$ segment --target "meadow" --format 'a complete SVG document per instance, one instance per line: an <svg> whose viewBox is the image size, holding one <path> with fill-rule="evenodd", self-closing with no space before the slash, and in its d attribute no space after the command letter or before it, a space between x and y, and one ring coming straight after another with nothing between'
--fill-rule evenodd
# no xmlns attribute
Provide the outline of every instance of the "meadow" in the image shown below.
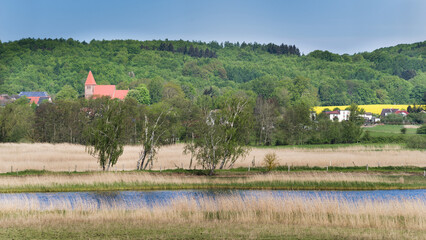
<svg viewBox="0 0 426 240"><path fill-rule="evenodd" d="M285 166L332 167L352 167L369 165L370 167L385 166L409 166L426 167L426 152L418 150L408 150L399 145L341 145L337 148L332 145L321 145L317 148L310 146L309 148L295 147L252 148L247 156L236 161L234 168L262 167L262 161L265 155L270 152L275 152L278 157L278 165ZM47 144L43 143L25 144L4 143L0 145L0 173L22 171L28 169L52 171L66 171L70 172L95 171L101 170L98 164L97 159L85 152L85 147L81 145L65 144ZM184 144L176 144L161 148L154 163L152 170L177 169L177 168L188 169L191 156L183 154ZM114 171L127 171L136 169L136 162L142 147L129 145L124 147L124 153L119 159L117 164L111 169ZM200 169L200 165L196 165L191 168Z"/></svg>
<svg viewBox="0 0 426 240"><path fill-rule="evenodd" d="M373 201L369 200L349 201L327 197L304 198L289 195L281 199L266 197L261 199L240 197L231 195L213 199L208 197L197 200L186 198L179 198L166 205L158 204L150 208L143 208L135 210L123 210L119 205L106 209L96 209L96 205L86 201L70 207L70 203L64 200L63 206L41 210L36 207L40 204L35 200L22 199L13 200L0 206L0 239L26 238L37 239L55 238L68 239L101 239L113 236L117 239L207 239L260 239L276 239L285 236L290 239L326 239L345 238L368 239L424 239L426 235L426 201L416 199L404 200Z"/></svg>
<svg viewBox="0 0 426 240"><path fill-rule="evenodd" d="M418 199L375 201L366 199L354 201L325 197L304 198L290 195L280 199L272 196L260 199L252 198L243 199L236 194L214 198L205 197L199 200L183 197L176 199L165 205L157 203L151 208L146 207L134 210L125 209L118 203L106 208L98 208L97 203L82 199L76 204L64 199L62 204L40 209L40 200L25 198L11 199L0 205L0 239L108 239L275 239L284 237L290 239L424 239L426 235L426 202ZM19 192L113 191L132 190L219 189L352 190L401 189L424 189L426 182L424 175L426 151L408 150L401 145L391 144L353 145L293 147L252 148L250 154L236 162L233 169L220 170L213 176L206 176L198 165L188 170L190 156L183 154L183 144L169 145L160 150L153 169L145 171L134 171L140 146L126 146L116 166L110 172L102 172L95 158L86 153L84 146L68 144L8 144L0 144L0 193ZM262 166L262 159L268 152L276 152L280 167L268 173Z"/></svg>

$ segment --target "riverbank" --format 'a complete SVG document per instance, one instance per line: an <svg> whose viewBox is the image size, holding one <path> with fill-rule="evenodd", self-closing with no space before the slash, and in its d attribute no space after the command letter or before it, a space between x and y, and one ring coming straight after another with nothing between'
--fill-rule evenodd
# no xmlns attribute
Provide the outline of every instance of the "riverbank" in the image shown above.
<svg viewBox="0 0 426 240"><path fill-rule="evenodd" d="M37 208L37 203L24 199L24 202L14 201L0 206L0 239L102 239L108 238L121 239L172 239L178 237L182 239L276 239L285 237L287 239L352 239L424 239L426 235L426 202L414 199L382 201L362 200L356 202L326 197L303 198L287 196L281 199L270 197L260 199L254 198L243 198L231 195L214 198L207 197L200 199L182 198L173 200L169 205L157 204L153 207L134 210L125 210L118 208L98 209L83 201L72 206L64 202L63 207L52 207L42 211Z"/></svg>
<svg viewBox="0 0 426 240"><path fill-rule="evenodd" d="M214 176L205 176L206 172L199 170L185 170L181 169L164 171L139 171L97 172L63 172L29 171L13 173L0 174L0 193L34 192L64 192L87 191L151 190L207 189L251 189L256 190L265 189L288 190L379 190L402 189L426 189L426 179L422 168L412 167L397 167L370 168L368 172L365 168L329 168L329 170L319 168L293 167L288 173L288 168L281 167L276 171L266 172L264 168L244 169L221 170Z"/></svg>

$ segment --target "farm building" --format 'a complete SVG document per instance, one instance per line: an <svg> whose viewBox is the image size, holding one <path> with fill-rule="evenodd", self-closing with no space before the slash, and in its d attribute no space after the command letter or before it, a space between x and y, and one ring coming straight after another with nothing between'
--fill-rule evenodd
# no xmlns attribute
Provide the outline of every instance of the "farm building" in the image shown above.
<svg viewBox="0 0 426 240"><path fill-rule="evenodd" d="M20 97L24 97L23 96L27 97L30 101L30 105L32 103L34 103L38 105L43 101L47 101L51 102L52 100L50 96L49 96L47 92L21 92L17 95Z"/></svg>
<svg viewBox="0 0 426 240"><path fill-rule="evenodd" d="M91 71L90 70L85 83L85 99L94 98L105 96L112 98L124 99L126 97L129 90L116 90L116 86L114 85L97 85Z"/></svg>

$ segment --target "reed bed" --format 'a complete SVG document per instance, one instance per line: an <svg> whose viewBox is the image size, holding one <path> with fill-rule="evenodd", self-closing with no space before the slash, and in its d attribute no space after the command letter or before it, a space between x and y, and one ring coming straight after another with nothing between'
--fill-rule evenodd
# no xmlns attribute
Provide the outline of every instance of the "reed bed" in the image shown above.
<svg viewBox="0 0 426 240"><path fill-rule="evenodd" d="M73 174L69 175L44 175L10 176L0 176L0 188L11 188L24 186L28 187L35 186L50 187L60 185L87 185L123 183L147 184L151 185L170 184L176 185L193 184L198 184L200 185L207 184L211 185L232 183L233 184L243 184L261 182L312 182L316 183L325 182L347 182L370 183L399 183L400 179L393 179L385 178L379 175L375 175L362 173L314 172L306 172L284 173L280 172L267 174L256 174L245 177L235 177L231 179L227 178L213 178L205 176L174 175L139 172L108 172L104 173L100 172L96 172L88 174L78 175Z"/></svg>
<svg viewBox="0 0 426 240"><path fill-rule="evenodd" d="M81 200L78 204L72 205L64 199L62 205L43 208L38 208L41 204L35 199L15 199L0 205L0 227L29 226L47 226L61 224L67 224L79 222L112 222L124 225L128 222L151 223L208 223L212 222L236 224L277 223L284 225L359 228L372 228L384 231L393 229L417 230L422 231L426 230L426 202L422 199L392 200L367 200L351 201L330 197L316 197L310 198L289 195L282 198L267 196L261 198L233 195L213 198L207 197L196 199L182 197L165 204L157 204L133 210L124 209L120 204L106 208L101 208L95 203Z"/></svg>
<svg viewBox="0 0 426 240"><path fill-rule="evenodd" d="M304 166L316 166L320 167L333 166L343 167L354 166L366 166L367 164L371 167L376 166L411 166L426 167L426 151L403 150L400 146L390 145L388 146L355 146L336 148L315 148L311 149L291 148L252 148L249 154L244 158L238 159L233 167L252 167L253 162L256 166L260 166L263 159L266 154L274 151L278 157L278 163L281 165ZM28 169L56 171L99 171L100 168L95 158L85 152L85 147L81 145L63 144L44 144L40 143L30 144L17 144L7 143L5 144L0 144L0 172L22 171ZM190 155L183 154L183 144L176 144L161 148L155 161L153 170L183 168L188 168L190 160ZM118 162L112 169L117 171L124 170L132 170L136 169L136 163L140 150L140 146L125 146L123 155L119 158ZM200 166L195 166L195 168L200 168Z"/></svg>

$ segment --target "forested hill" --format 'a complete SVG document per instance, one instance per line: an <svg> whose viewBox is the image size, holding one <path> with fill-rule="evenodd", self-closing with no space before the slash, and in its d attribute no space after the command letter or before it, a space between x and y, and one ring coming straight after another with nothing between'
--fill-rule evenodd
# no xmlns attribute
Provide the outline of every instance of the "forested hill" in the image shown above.
<svg viewBox="0 0 426 240"><path fill-rule="evenodd" d="M76 41L72 39L23 39L18 41L0 43L0 93L16 94L21 91L46 91L53 96L66 85L71 85L82 96L87 73L91 70L98 84L115 84L122 89L131 89L142 83L148 84L154 79L180 86L187 97L208 92L219 94L230 89L239 89L250 90L266 98L276 97L282 100L293 101L303 98L312 104L321 105L345 105L354 102L358 104L374 104L378 103L405 104L420 103L426 99L426 41L412 44L405 44L352 55L339 55L324 51L315 51L303 56L296 46L283 44L231 43L175 41L147 41L125 40L101 41L93 40L89 43Z"/></svg>

